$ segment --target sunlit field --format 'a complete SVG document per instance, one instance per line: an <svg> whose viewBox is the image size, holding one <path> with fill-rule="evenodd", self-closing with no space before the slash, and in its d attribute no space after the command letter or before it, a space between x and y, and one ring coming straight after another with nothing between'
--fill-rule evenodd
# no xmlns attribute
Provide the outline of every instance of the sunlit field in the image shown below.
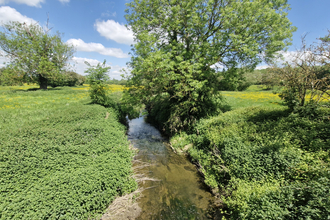
<svg viewBox="0 0 330 220"><path fill-rule="evenodd" d="M89 85L85 84L80 87L71 87L49 88L51 92L35 90L39 88L37 85L11 86L0 86L0 110L8 109L9 110L26 108L27 109L37 108L38 106L41 108L51 107L53 106L73 103L78 102L89 99L89 93L88 95ZM111 93L122 92L126 87L119 85L108 85L108 92Z"/></svg>
<svg viewBox="0 0 330 220"><path fill-rule="evenodd" d="M126 88L124 86L120 85L107 85L107 90L111 92L121 92L125 90ZM88 91L89 89L89 85L87 84L83 84L83 86L82 87L72 88L72 90L83 90Z"/></svg>
<svg viewBox="0 0 330 220"><path fill-rule="evenodd" d="M77 87L71 87L49 88L51 92L35 90L39 87L36 85L28 85L20 86L0 87L0 110L28 109L39 108L46 108L59 105L67 105L67 104L89 100L89 84L84 84L83 86ZM234 109L241 107L258 106L264 106L277 108L278 107L283 107L282 102L278 95L270 91L263 90L263 88L259 86L251 86L245 91L238 92L236 91L225 91L221 92L227 103ZM121 85L108 85L107 89L109 93L117 93L119 94L127 88Z"/></svg>
<svg viewBox="0 0 330 220"><path fill-rule="evenodd" d="M279 96L272 91L263 90L263 86L261 86L254 85L249 87L246 91L225 91L221 92L226 101L230 106L233 109L244 107L256 106L275 107L273 108L283 107L282 103L283 103Z"/></svg>

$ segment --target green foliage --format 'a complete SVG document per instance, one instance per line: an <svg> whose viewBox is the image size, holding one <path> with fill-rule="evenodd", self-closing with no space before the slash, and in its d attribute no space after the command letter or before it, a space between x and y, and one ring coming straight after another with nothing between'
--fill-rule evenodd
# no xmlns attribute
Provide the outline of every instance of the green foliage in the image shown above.
<svg viewBox="0 0 330 220"><path fill-rule="evenodd" d="M152 109L167 107L166 111L161 117L162 122L166 123L165 127L172 132L186 129L195 123L200 118L214 114L218 107L214 100L218 95L218 74L212 66L221 64L225 69L245 68L252 69L265 58L267 60L272 57L275 52L284 49L289 43L289 39L295 29L286 17L289 6L286 2L281 0L265 1L252 1L248 0L236 1L207 1L199 0L193 1L137 0L127 4L127 13L126 17L129 26L134 33L136 41L133 51L133 55L130 65L132 73L129 83L130 87L129 94L136 97L135 100L146 105L151 115L155 115Z"/></svg>
<svg viewBox="0 0 330 220"><path fill-rule="evenodd" d="M114 85L126 85L127 84L127 80L124 79L118 80L114 78L109 80L108 79L107 84Z"/></svg>
<svg viewBox="0 0 330 220"><path fill-rule="evenodd" d="M102 63L103 64L99 63L95 66L90 65L88 62L85 62L86 65L89 66L86 70L85 73L87 73L87 81L90 85L90 95L92 102L96 104L105 105L108 100L107 96L106 85L106 81L110 79L109 78L108 74L107 74L111 68L112 67L106 66L106 60Z"/></svg>
<svg viewBox="0 0 330 220"><path fill-rule="evenodd" d="M320 220L329 218L330 210L329 188L330 184L329 177L324 177L304 183L299 182L287 183L277 181L265 182L248 182L240 180L231 186L236 188L231 197L225 200L228 208L234 210L230 212L230 219L293 219L313 219Z"/></svg>
<svg viewBox="0 0 330 220"><path fill-rule="evenodd" d="M270 68L266 68L268 69L253 70L255 71L249 72L249 71L244 73L244 75L243 75L247 83L247 84L254 85L259 85L266 86L265 90L271 90L275 88L275 86L280 86L281 84L281 80L277 77L275 76L273 71L270 71Z"/></svg>
<svg viewBox="0 0 330 220"><path fill-rule="evenodd" d="M171 137L171 146L175 149L185 150L185 147L190 146L188 145L192 142L191 141L188 134L185 132L181 132Z"/></svg>
<svg viewBox="0 0 330 220"><path fill-rule="evenodd" d="M22 85L25 80L26 82L26 79L25 74L20 71L17 70L17 68L14 68L10 66L8 66L0 69L0 85L3 86L7 86Z"/></svg>
<svg viewBox="0 0 330 220"><path fill-rule="evenodd" d="M132 110L128 106L124 107L121 102L123 102L117 98L119 93L117 93L114 95L109 94L108 89L107 83L110 79L107 73L108 73L111 67L106 66L106 59L102 64L98 63L95 67L91 65L87 62L84 63L89 66L85 72L89 75L87 75L87 81L90 86L89 93L92 103L101 105L105 107L109 107L115 110L117 115L119 116L119 121L124 122L127 114L131 113L132 115Z"/></svg>
<svg viewBox="0 0 330 220"><path fill-rule="evenodd" d="M10 22L4 25L3 24L4 31L0 33L0 48L4 51L6 56L11 59L10 68L13 69L18 70L18 72L34 82L39 84L41 89L47 89L48 81L57 77L65 68L69 59L73 56L74 48L62 42L61 37L59 33L53 35L49 34L49 29L45 30L38 24L29 24L17 22Z"/></svg>
<svg viewBox="0 0 330 220"><path fill-rule="evenodd" d="M114 110L97 105L88 105L89 99L84 98L80 101L63 98L69 95L74 97L81 96L85 92L62 88L54 90L44 91L21 91L1 93L8 98L17 99L23 96L30 100L31 105L20 109L0 110L0 138L1 142L0 149L0 219L98 219L113 200L117 197L136 189L136 183L132 178L131 162L133 154L129 148L129 144L125 135L126 128L117 121L118 117ZM48 104L42 104L42 108L34 102L46 101L51 98L57 100L54 104L50 99Z"/></svg>
<svg viewBox="0 0 330 220"><path fill-rule="evenodd" d="M292 114L285 108L249 107L251 108L240 108L222 114L218 116L200 120L189 135L184 137L185 142L193 143L193 147L188 150L193 160L198 165L205 178L205 182L213 188L219 188L222 196L223 210L228 214L227 219L327 219L330 215L329 176L330 166L330 135L329 110L325 108L317 110L314 118L302 117L298 114Z"/></svg>
<svg viewBox="0 0 330 220"><path fill-rule="evenodd" d="M219 84L219 90L226 91L242 91L247 89L251 84L251 83L247 81L244 75L244 74L246 70L245 70L241 68L232 68L228 70L225 70L220 73L221 77Z"/></svg>
<svg viewBox="0 0 330 220"><path fill-rule="evenodd" d="M87 79L83 76L79 74L72 71L67 71L69 72L65 72L62 74L57 75L57 78L53 78L50 80L48 84L52 87L65 86L81 86L86 80Z"/></svg>

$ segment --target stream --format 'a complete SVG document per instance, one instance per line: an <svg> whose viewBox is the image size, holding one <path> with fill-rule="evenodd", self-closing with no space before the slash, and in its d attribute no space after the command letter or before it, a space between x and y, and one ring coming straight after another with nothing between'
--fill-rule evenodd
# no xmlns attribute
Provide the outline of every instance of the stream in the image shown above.
<svg viewBox="0 0 330 220"><path fill-rule="evenodd" d="M128 138L132 144L138 151L134 159L134 168L142 178L138 186L144 189L141 193L141 195L137 202L142 211L138 219L142 220L149 219L210 219L208 212L209 207L214 203L214 199L212 195L208 190L196 168L184 155L179 155L173 152L167 141L156 128L146 122L144 117L140 117L129 121Z"/></svg>

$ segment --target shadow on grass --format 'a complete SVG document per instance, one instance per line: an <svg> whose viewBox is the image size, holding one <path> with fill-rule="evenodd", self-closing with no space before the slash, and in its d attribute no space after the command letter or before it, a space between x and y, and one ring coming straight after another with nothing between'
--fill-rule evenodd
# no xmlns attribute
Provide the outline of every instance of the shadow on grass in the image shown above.
<svg viewBox="0 0 330 220"><path fill-rule="evenodd" d="M288 106L283 102L269 102L270 104L274 104L282 106Z"/></svg>
<svg viewBox="0 0 330 220"><path fill-rule="evenodd" d="M16 90L19 91L26 91L24 92L33 91L37 91L41 89L39 88L30 88L26 90Z"/></svg>
<svg viewBox="0 0 330 220"><path fill-rule="evenodd" d="M28 89L11 89L10 92L24 92L39 91L54 91L63 90L63 88L49 88L46 90L38 88L30 88Z"/></svg>
<svg viewBox="0 0 330 220"><path fill-rule="evenodd" d="M55 87L53 88L48 88L47 90L43 90L45 91L49 90L50 91L63 90L65 89L62 88Z"/></svg>
<svg viewBox="0 0 330 220"><path fill-rule="evenodd" d="M252 122L256 122L273 121L277 121L281 118L284 118L289 116L291 112L289 109L282 110L278 109L280 110L272 110L270 111L262 110L258 112L249 118L247 121Z"/></svg>
<svg viewBox="0 0 330 220"><path fill-rule="evenodd" d="M219 109L224 113L232 110L233 109L232 106L228 105L229 104L224 104L220 106Z"/></svg>

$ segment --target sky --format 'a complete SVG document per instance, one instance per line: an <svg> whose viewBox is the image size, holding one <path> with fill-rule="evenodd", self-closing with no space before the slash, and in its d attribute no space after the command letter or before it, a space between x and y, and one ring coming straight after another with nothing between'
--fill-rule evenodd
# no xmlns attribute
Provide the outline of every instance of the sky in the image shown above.
<svg viewBox="0 0 330 220"><path fill-rule="evenodd" d="M124 17L126 5L131 0L27 0L0 0L0 25L9 21L32 22L45 26L49 16L49 27L53 27L52 31L59 31L62 35L62 41L74 45L76 49L72 63L75 71L80 74L85 75L84 71L87 66L83 63L86 61L93 65L106 60L107 64L111 66L109 77L119 79L121 74L120 70L126 67L126 63L130 61L131 44L133 44L133 34L125 27L126 21ZM315 42L317 38L325 36L330 28L330 0L287 0L291 6L288 16L290 20L298 29L293 35L292 45L288 49L287 55L299 48L301 41L301 36L307 34L306 41L309 44ZM3 62L8 61L4 57L0 57L0 67L4 66ZM260 64L257 68L264 68L266 64Z"/></svg>

